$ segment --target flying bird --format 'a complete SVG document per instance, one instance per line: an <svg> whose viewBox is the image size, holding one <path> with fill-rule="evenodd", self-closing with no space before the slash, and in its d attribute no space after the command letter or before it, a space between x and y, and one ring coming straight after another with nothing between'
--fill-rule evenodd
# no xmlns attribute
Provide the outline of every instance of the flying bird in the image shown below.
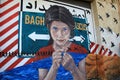
<svg viewBox="0 0 120 80"><path fill-rule="evenodd" d="M115 45L112 41L111 43L111 47L114 47Z"/></svg>
<svg viewBox="0 0 120 80"><path fill-rule="evenodd" d="M114 5L111 3L112 8L116 9L115 5Z"/></svg>
<svg viewBox="0 0 120 80"><path fill-rule="evenodd" d="M102 20L103 20L102 16L98 15L98 18Z"/></svg>
<svg viewBox="0 0 120 80"><path fill-rule="evenodd" d="M100 31L103 32L104 32L104 30L101 26L100 28Z"/></svg>
<svg viewBox="0 0 120 80"><path fill-rule="evenodd" d="M99 5L99 7L103 7L104 8L103 4L99 2L97 2Z"/></svg>
<svg viewBox="0 0 120 80"><path fill-rule="evenodd" d="M102 37L102 43L103 41L106 45L106 41L104 37Z"/></svg>
<svg viewBox="0 0 120 80"><path fill-rule="evenodd" d="M115 34L118 36L116 37L119 37L119 33Z"/></svg>
<svg viewBox="0 0 120 80"><path fill-rule="evenodd" d="M91 34L90 30L89 32L88 30L88 34Z"/></svg>
<svg viewBox="0 0 120 80"><path fill-rule="evenodd" d="M113 33L111 28L109 27L108 26L108 31L112 33Z"/></svg>
<svg viewBox="0 0 120 80"><path fill-rule="evenodd" d="M110 17L110 16L107 12L106 15L107 18Z"/></svg>
<svg viewBox="0 0 120 80"><path fill-rule="evenodd" d="M116 18L113 18L115 23L117 24L118 22Z"/></svg>

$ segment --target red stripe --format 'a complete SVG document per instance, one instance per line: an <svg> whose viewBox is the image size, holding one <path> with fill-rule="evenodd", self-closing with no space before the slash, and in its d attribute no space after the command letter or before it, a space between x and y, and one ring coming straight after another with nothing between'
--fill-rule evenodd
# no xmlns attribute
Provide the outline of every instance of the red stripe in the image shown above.
<svg viewBox="0 0 120 80"><path fill-rule="evenodd" d="M0 63L0 68L3 66L15 56L8 56L5 60ZM19 53L17 53L18 51L17 49L14 53L15 55Z"/></svg>
<svg viewBox="0 0 120 80"><path fill-rule="evenodd" d="M105 55L107 53L108 49L107 47L102 55Z"/></svg>
<svg viewBox="0 0 120 80"><path fill-rule="evenodd" d="M111 50L108 55L109 57L112 53L112 52Z"/></svg>
<svg viewBox="0 0 120 80"><path fill-rule="evenodd" d="M93 43L92 41L90 44L90 49L95 45L94 41Z"/></svg>
<svg viewBox="0 0 120 80"><path fill-rule="evenodd" d="M1 13L0 17L4 16L5 15L16 8L19 7L19 3L17 3L17 4L11 7L5 11Z"/></svg>
<svg viewBox="0 0 120 80"><path fill-rule="evenodd" d="M13 69L17 64L21 62L24 58L20 58L18 59L5 70L8 70Z"/></svg>
<svg viewBox="0 0 120 80"><path fill-rule="evenodd" d="M33 58L31 58L24 64L28 64L33 62Z"/></svg>
<svg viewBox="0 0 120 80"><path fill-rule="evenodd" d="M4 34L17 25L18 25L18 21L15 22L9 26L0 33L0 36L4 35Z"/></svg>
<svg viewBox="0 0 120 80"><path fill-rule="evenodd" d="M0 46L2 46L4 44L13 37L18 34L18 30L17 30L14 32L2 41L1 40Z"/></svg>
<svg viewBox="0 0 120 80"><path fill-rule="evenodd" d="M4 35L4 34L17 25L18 25L18 21L15 22L9 26L1 32L0 36Z"/></svg>
<svg viewBox="0 0 120 80"><path fill-rule="evenodd" d="M0 5L0 9L1 8L5 6L14 0L9 0Z"/></svg>
<svg viewBox="0 0 120 80"><path fill-rule="evenodd" d="M17 16L18 16L19 12L18 11L12 15L0 23L0 27L1 26L5 24Z"/></svg>
<svg viewBox="0 0 120 80"><path fill-rule="evenodd" d="M104 46L101 46L100 51L99 50L98 54L102 54L102 52L104 48Z"/></svg>
<svg viewBox="0 0 120 80"><path fill-rule="evenodd" d="M95 53L99 46L99 44L96 44L96 45L94 49L91 53Z"/></svg>
<svg viewBox="0 0 120 80"><path fill-rule="evenodd" d="M17 44L18 44L18 39L15 40L15 41L8 46L7 45L7 49L6 47L2 52L7 52Z"/></svg>

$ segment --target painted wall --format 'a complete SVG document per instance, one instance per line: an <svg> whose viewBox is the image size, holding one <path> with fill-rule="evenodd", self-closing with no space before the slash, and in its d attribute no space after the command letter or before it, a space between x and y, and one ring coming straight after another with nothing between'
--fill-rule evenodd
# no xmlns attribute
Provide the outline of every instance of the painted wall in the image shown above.
<svg viewBox="0 0 120 80"><path fill-rule="evenodd" d="M118 53L116 54L120 55L120 49L119 45L120 41L120 12L119 14L120 10L120 1L118 0L93 0L93 2L91 4L93 12L93 14L95 25L96 33L97 43L103 45L107 48L109 48L109 51L111 52Z"/></svg>

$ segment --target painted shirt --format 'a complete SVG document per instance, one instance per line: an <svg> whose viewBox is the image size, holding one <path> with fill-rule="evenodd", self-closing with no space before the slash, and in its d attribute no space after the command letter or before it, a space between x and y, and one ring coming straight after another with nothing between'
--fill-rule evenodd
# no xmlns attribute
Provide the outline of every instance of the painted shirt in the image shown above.
<svg viewBox="0 0 120 80"><path fill-rule="evenodd" d="M53 45L49 45L49 46L41 48L36 55L37 56L36 59L39 60L40 66L39 64L39 68L44 69L48 69L49 70L52 64L52 54L54 51L53 47L51 46ZM87 54L87 50L83 47L79 45L72 43L70 46L69 50L66 52L71 55L76 65L77 67L78 65L78 63L87 56L86 52ZM73 80L73 78L70 72L64 69L64 68L61 64L60 66L57 73L56 80Z"/></svg>

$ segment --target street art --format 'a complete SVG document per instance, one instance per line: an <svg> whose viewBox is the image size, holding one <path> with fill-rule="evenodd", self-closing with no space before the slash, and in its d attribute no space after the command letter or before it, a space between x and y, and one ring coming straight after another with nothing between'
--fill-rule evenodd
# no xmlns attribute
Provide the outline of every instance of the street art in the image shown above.
<svg viewBox="0 0 120 80"><path fill-rule="evenodd" d="M6 79L13 80L15 79L20 80L26 80L28 79L33 80L37 80L42 78L40 74L41 74L41 70L42 68L46 69L50 71L51 66L53 63L53 57L51 56L55 56L57 55L52 55L55 50L54 49L58 50L60 49L59 53L61 54L62 58L64 57L63 61L61 61L61 64L57 64L54 68L59 67L58 72L56 73L56 77L53 73L47 74L52 76L49 76L56 79L54 80L73 80L76 78L84 80L118 80L120 79L119 75L120 71L119 66L120 68L120 59L118 56L118 49L118 45L116 45L120 42L116 39L120 38L119 34L120 33L116 34L112 31L110 27L106 28L100 27L99 32L100 30L101 34L102 45L98 43L95 42L95 29L93 25L92 17L90 9L65 3L57 1L50 0L46 1L38 0L5 0L7 1L2 0L1 3L2 3L1 10L1 22L0 37L1 35L0 42L1 40L0 47L0 76L2 80L8 80ZM61 44L61 42L66 42L68 39L67 45L64 45L64 48L55 45L55 48L51 46L48 44L51 38L50 31L51 29L48 28L45 21L45 12L51 7L55 5L64 7L69 10L72 15L75 22L74 24L75 26L72 30L73 33L74 31L74 36L69 39L68 38L64 38L64 40L60 39L59 42L55 42L58 44ZM62 30L67 31L67 29L69 34L69 27L64 26L64 28L63 29L55 26L52 26L57 35L57 30ZM67 63L66 58L68 58L64 56L69 56L68 59L72 63ZM110 36L113 36L112 41L108 40ZM100 14L99 17L102 21L104 19ZM98 2L101 8L105 6ZM108 18L110 16L107 12L106 14ZM112 35L106 36L109 32ZM58 23L64 25L68 23ZM52 37L56 38L54 33ZM74 72L77 77L73 76ZM57 36L61 35L59 33ZM69 48L69 45L73 45L71 46ZM76 75L76 70L78 71ZM71 22L70 26L73 23ZM64 53L68 53L67 55ZM65 32L61 33L62 34ZM63 49L62 51L60 50Z"/></svg>

